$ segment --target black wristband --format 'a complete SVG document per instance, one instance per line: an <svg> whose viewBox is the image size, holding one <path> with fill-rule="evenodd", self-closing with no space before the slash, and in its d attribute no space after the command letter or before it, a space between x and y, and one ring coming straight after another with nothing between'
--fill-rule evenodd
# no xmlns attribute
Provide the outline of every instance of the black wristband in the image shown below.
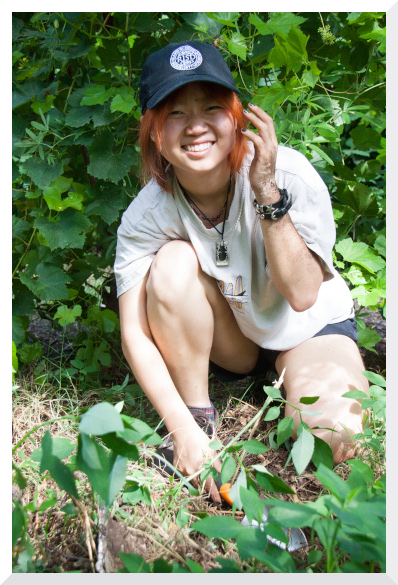
<svg viewBox="0 0 398 585"><path fill-rule="evenodd" d="M284 216L288 212L292 205L292 198L285 189L279 189L281 195L280 199L276 202L269 205L259 205L255 198L254 201L254 205L256 214L262 219L268 219L275 220Z"/></svg>

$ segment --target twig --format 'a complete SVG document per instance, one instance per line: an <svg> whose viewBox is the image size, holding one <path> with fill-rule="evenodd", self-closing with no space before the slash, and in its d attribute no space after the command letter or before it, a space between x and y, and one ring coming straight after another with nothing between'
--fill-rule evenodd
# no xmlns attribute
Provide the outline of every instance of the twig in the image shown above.
<svg viewBox="0 0 398 585"><path fill-rule="evenodd" d="M130 526L128 526L128 531L131 532L138 534L136 535L144 536L151 540L154 544L159 546L167 552L176 557L176 559L183 563L186 566L188 566L184 558L183 558L177 553L168 548L157 540L152 535L147 532L144 532L141 530L136 529Z"/></svg>
<svg viewBox="0 0 398 585"><path fill-rule="evenodd" d="M279 378L279 380L274 382L273 386L278 389L282 386L284 378L284 376L286 368L284 368ZM249 440L251 440L260 422L261 417L258 417L250 432L248 441ZM231 480L231 484L233 484L236 479L237 476L239 471L239 467L237 467ZM246 455L246 450L244 449L242 450L241 461L241 462L243 466L243 462Z"/></svg>

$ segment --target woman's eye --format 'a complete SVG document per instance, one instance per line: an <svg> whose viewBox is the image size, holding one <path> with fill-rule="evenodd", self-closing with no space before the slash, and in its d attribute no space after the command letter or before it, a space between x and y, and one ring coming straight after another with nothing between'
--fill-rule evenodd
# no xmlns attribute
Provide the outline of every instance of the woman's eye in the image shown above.
<svg viewBox="0 0 398 585"><path fill-rule="evenodd" d="M220 109L222 108L218 105L212 105L214 106L210 106L210 107L206 109L209 110L213 110Z"/></svg>
<svg viewBox="0 0 398 585"><path fill-rule="evenodd" d="M171 115L182 115L183 113L183 112L175 110L173 111L172 111L168 114Z"/></svg>

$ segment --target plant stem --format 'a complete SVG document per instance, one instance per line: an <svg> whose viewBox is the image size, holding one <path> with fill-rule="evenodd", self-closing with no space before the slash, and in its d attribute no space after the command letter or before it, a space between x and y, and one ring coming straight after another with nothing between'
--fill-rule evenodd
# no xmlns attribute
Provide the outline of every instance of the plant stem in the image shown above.
<svg viewBox="0 0 398 585"><path fill-rule="evenodd" d="M37 230L37 228L34 228L30 239L28 243L24 253L21 257L16 267L13 272L12 277L13 279L16 272L21 264L22 261L26 255L35 234Z"/></svg>

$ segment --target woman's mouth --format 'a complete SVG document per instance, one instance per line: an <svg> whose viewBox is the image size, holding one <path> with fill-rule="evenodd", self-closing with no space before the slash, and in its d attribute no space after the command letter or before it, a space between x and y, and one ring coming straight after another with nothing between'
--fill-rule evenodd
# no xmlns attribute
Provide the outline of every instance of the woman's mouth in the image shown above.
<svg viewBox="0 0 398 585"><path fill-rule="evenodd" d="M212 146L213 142L205 142L207 143L185 145L181 147L189 152L200 152L208 149Z"/></svg>

